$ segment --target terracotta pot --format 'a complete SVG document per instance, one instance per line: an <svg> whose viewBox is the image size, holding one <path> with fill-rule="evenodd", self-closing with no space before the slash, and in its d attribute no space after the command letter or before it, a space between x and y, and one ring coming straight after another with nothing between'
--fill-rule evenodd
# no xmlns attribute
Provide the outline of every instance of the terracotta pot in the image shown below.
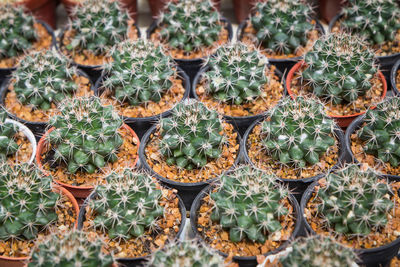
<svg viewBox="0 0 400 267"><path fill-rule="evenodd" d="M236 19L239 24L247 18L250 14L252 8L255 4L258 1L256 0L233 0L233 5Z"/></svg>
<svg viewBox="0 0 400 267"><path fill-rule="evenodd" d="M68 190L76 198L87 198L93 190L95 186L76 186L67 184L55 179L54 180L55 182ZM43 169L43 165L41 159L42 153L44 149L47 144L47 136L56 128L52 127L42 136L38 144L36 156L36 163L42 171L49 175L48 172ZM135 132L127 125L123 124L122 128L128 130L133 137L133 138L137 140L137 146L139 147L140 144L139 139ZM135 160L132 165L132 167L136 166L137 163L139 159L139 158L138 154Z"/></svg>
<svg viewBox="0 0 400 267"><path fill-rule="evenodd" d="M55 0L26 0L23 2L17 4L26 6L28 10L32 12L36 19L45 21L48 24L54 29L56 26L56 9L57 1Z"/></svg>
<svg viewBox="0 0 400 267"><path fill-rule="evenodd" d="M157 18L158 15L163 9L167 0L148 0L148 3L150 7L151 12L153 19ZM215 2L215 7L219 10L220 10L221 4L221 0L213 0L214 4Z"/></svg>
<svg viewBox="0 0 400 267"><path fill-rule="evenodd" d="M321 18L328 22L328 23L340 12L346 1L347 0L319 0L319 10Z"/></svg>
<svg viewBox="0 0 400 267"><path fill-rule="evenodd" d="M348 126L354 119L361 115L365 113L365 110L364 112L354 113L356 114L331 116L331 118L335 119L338 125L343 128ZM288 93L294 100L295 96L291 89L291 82L293 78L295 73L300 69L303 64L305 64L304 61L300 61L292 67L287 76L285 84ZM383 85L383 90L382 99L384 99L386 95L387 91L387 83L385 78L381 71L378 72L379 78L380 78ZM372 109L377 108L374 106L370 108Z"/></svg>

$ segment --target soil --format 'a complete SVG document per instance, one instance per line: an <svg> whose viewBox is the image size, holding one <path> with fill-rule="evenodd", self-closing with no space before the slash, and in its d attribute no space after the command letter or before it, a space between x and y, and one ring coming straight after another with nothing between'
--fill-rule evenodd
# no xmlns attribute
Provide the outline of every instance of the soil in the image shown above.
<svg viewBox="0 0 400 267"><path fill-rule="evenodd" d="M400 89L400 70L398 70L396 74L396 87L399 91Z"/></svg>
<svg viewBox="0 0 400 267"><path fill-rule="evenodd" d="M390 265L390 267L400 267L400 259L396 257L394 257L391 262Z"/></svg>
<svg viewBox="0 0 400 267"><path fill-rule="evenodd" d="M19 147L18 151L14 154L8 157L7 160L10 163L25 163L29 162L33 152L33 148L32 145L29 140L22 131L18 131L15 136L16 140L15 140Z"/></svg>

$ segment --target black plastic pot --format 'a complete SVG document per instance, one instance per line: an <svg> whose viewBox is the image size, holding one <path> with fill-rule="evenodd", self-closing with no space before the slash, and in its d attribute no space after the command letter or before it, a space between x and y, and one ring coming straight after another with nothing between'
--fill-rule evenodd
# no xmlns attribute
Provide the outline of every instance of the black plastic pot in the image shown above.
<svg viewBox="0 0 400 267"><path fill-rule="evenodd" d="M171 113L171 109L160 114L148 117L138 118L127 117L123 116L125 123L129 125L137 134L140 140L152 125L158 122L160 118L168 117ZM183 97L181 101L189 97L190 91L190 82L188 77L184 71L178 67L177 68L179 75L183 81L185 90ZM102 75L97 81L94 87L95 95L100 96L103 91L100 89L106 75Z"/></svg>
<svg viewBox="0 0 400 267"><path fill-rule="evenodd" d="M264 116L267 111L264 111L266 112L257 115L241 117L237 117L225 115L223 115L224 119L233 125L234 125L235 128L240 134L243 137L246 131L251 124L256 120ZM194 98L200 101L199 97L196 93L196 88L203 74L209 70L209 69L208 65L199 71L195 77L193 83L192 82L191 94ZM282 78L282 73L278 70L276 68L275 73L281 80Z"/></svg>
<svg viewBox="0 0 400 267"><path fill-rule="evenodd" d="M296 63L302 59L302 55L298 57L286 58L277 58L279 59L272 58L268 58L269 63L277 67L277 69L283 73L285 75ZM240 24L237 30L237 40L241 41L243 37L243 32L245 28L247 25L249 18L247 18L247 19L240 23ZM318 20L315 19L316 23L316 27L322 36L323 35L325 34L325 31L323 27Z"/></svg>
<svg viewBox="0 0 400 267"><path fill-rule="evenodd" d="M395 95L400 96L400 92L398 87L397 89L396 79L398 70L399 70L400 63L400 59L398 59L395 63L391 70L390 76L390 80L392 88L393 91Z"/></svg>
<svg viewBox="0 0 400 267"><path fill-rule="evenodd" d="M199 71L203 65L203 60L206 58L198 58L194 59L173 59L176 61L180 68L184 70L190 79L191 85L196 75ZM228 31L228 39L231 40L233 35L232 26L230 22L225 18L221 18L221 22L225 23L225 27ZM158 21L154 20L147 30L147 38L150 39L152 33L156 30Z"/></svg>
<svg viewBox="0 0 400 267"><path fill-rule="evenodd" d="M151 175L155 177L164 185L168 187L173 188L178 190L178 194L182 199L187 210L189 210L194 200L198 193L208 185L214 182L218 177L213 178L203 182L191 183L185 183L173 181L162 176L155 172L149 165L146 159L145 149L150 139L150 135L157 130L157 125L154 125L148 130L141 141L139 149L139 161L141 165L145 170L150 172ZM241 158L241 149L239 148L237 156L233 165L230 169L231 169L239 163ZM237 140L239 145L241 143L241 139L238 134Z"/></svg>
<svg viewBox="0 0 400 267"><path fill-rule="evenodd" d="M47 128L48 124L44 122L38 122L28 121L17 117L17 115L7 111L9 117L25 125L33 132L36 137L41 137L45 132ZM0 106L1 106L5 107L5 99L8 92L9 83L11 78L9 77L8 77L1 83L0 88ZM83 71L78 69L78 74L89 79L89 76ZM93 84L92 84L90 89L94 90Z"/></svg>
<svg viewBox="0 0 400 267"><path fill-rule="evenodd" d="M148 256L141 256L143 257L131 258L116 258L117 261L119 265L129 267L144 266L148 258ZM85 221L86 217L86 208L88 204L88 201L94 198L97 194L94 190L85 200L81 207L80 208L80 213L79 211L77 226L78 230L81 230L83 227L83 222ZM181 219L181 224L179 228L179 230L176 236L176 238L180 238L178 237L183 233L186 217L186 210L183 203L181 199L177 196L179 200L179 208L182 216Z"/></svg>
<svg viewBox="0 0 400 267"><path fill-rule="evenodd" d="M190 219L192 230L195 234L198 239L203 241L203 243L208 244L204 240L201 234L198 232L197 227L198 211L202 203L202 199L204 198L206 194L210 192L214 185L210 185L203 189L197 196L193 203L192 207L190 211ZM300 233L303 227L302 222L302 217L301 217L299 205L296 199L291 195L289 195L289 199L291 204L294 208L296 218L296 222L295 227L290 239L294 239L298 236L300 236ZM233 261L239 264L240 267L255 267L257 264L256 256L250 256L246 257L244 256L234 256ZM273 251L264 254L265 256L269 255L274 254L286 248L289 244L291 240L288 240L282 244L279 248ZM217 251L221 256L226 257L228 256L225 252Z"/></svg>
<svg viewBox="0 0 400 267"><path fill-rule="evenodd" d="M362 266L371 267L378 267L389 266L391 259L397 255L400 247L400 238L395 239L397 240L383 246L378 247L369 249L354 249L360 259L359 264L362 264ZM308 187L302 198L301 203L300 209L301 207L302 220L305 227L307 231L311 234L316 235L315 231L311 227L304 216L304 211L307 204L311 196L314 191L314 186L318 185L318 181L316 181ZM383 177L391 181L400 181L400 177L390 176L384 175Z"/></svg>

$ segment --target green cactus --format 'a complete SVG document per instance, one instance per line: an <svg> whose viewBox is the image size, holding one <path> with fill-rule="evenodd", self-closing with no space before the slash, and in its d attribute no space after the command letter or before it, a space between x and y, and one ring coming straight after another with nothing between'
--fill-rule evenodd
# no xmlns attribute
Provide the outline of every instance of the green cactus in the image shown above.
<svg viewBox="0 0 400 267"><path fill-rule="evenodd" d="M277 182L278 178L274 174L270 174L246 165L234 169L231 173L221 176L220 181L221 184L217 187L217 192L210 193L210 198L215 202L215 206L211 216L212 221L218 222L224 228L229 229L229 237L232 242L238 242L247 237L251 241L256 242L265 243L269 235L281 230L281 216L289 216L289 210L283 205L283 200L288 197L289 191L287 187Z"/></svg>
<svg viewBox="0 0 400 267"><path fill-rule="evenodd" d="M262 44L264 48L270 51L281 53L287 55L292 54L296 54L296 50L301 46L306 46L308 39L308 33L316 27L310 21L313 14L312 7L303 0L302 1L284 0L267 0L269 1L259 2L255 5L254 14L249 17L252 25L256 31L256 36L258 43Z"/></svg>
<svg viewBox="0 0 400 267"><path fill-rule="evenodd" d="M326 185L319 188L317 192L317 196L313 201L318 202L318 216L320 216L325 220L328 227L337 233L347 235L358 235L363 236L367 235L372 231L377 231L386 225L388 221L387 215L391 213L394 205L390 198L391 190L389 184L378 181L382 178L372 169L362 170L357 164L351 164L338 170L332 171L326 176Z"/></svg>
<svg viewBox="0 0 400 267"><path fill-rule="evenodd" d="M95 189L96 194L95 198L91 199L88 204L95 214L93 221L93 227L107 233L110 239L123 239L125 240L133 238L142 237L147 229L154 229L157 225L157 219L164 214L164 207L160 205L162 195L162 191L157 186L150 175L127 168L118 173L113 172L106 177L108 185L97 185Z"/></svg>
<svg viewBox="0 0 400 267"><path fill-rule="evenodd" d="M160 128L162 139L160 143L160 151L166 158L167 164L171 165L175 164L180 168L184 168L190 170L194 168L200 168L205 166L209 159L215 159L219 158L222 152L221 147L225 139L224 135L219 134L223 130L222 121L217 112L207 109L205 105L200 102L193 100L186 100L176 105L172 112L172 116L166 118L162 118L160 124Z"/></svg>
<svg viewBox="0 0 400 267"><path fill-rule="evenodd" d="M278 161L282 164L287 164L292 166L301 168L309 164L313 165L318 163L321 156L325 154L330 147L335 144L334 131L336 126L333 120L327 116L321 103L313 99L298 97L294 100L288 97L284 99L276 106L271 109L268 114L268 119L264 120L261 125L261 135L262 145L267 152L273 159Z"/></svg>
<svg viewBox="0 0 400 267"><path fill-rule="evenodd" d="M250 102L262 94L262 86L268 82L268 77L264 74L268 68L268 59L257 50L253 49L242 43L239 42L234 44L229 44L219 47L216 51L215 55L209 57L206 63L210 68L204 75L207 85L205 88L208 94L212 96L219 101L239 105L245 102Z"/></svg>
<svg viewBox="0 0 400 267"><path fill-rule="evenodd" d="M51 118L49 124L55 128L47 137L54 151L54 161L67 164L67 169L69 173L73 174L80 170L88 173L92 173L105 166L106 162L116 162L119 147L123 144L123 140L118 131L124 123L111 105L103 106L98 97L81 98L69 99L60 103L59 108L60 114Z"/></svg>
<svg viewBox="0 0 400 267"><path fill-rule="evenodd" d="M178 1L168 1L163 12L159 15L158 26L161 28L160 35L163 40L167 41L169 46L175 49L179 49L188 52L197 51L205 47L211 46L215 42L218 40L222 27L220 20L220 15L213 5L212 0L182 0Z"/></svg>
<svg viewBox="0 0 400 267"><path fill-rule="evenodd" d="M371 80L378 71L378 68L375 62L375 56L373 51L369 49L365 42L358 37L343 33L334 33L321 38L315 43L313 49L306 54L304 59L306 64L306 69L302 71L301 77L311 88L314 95L321 99L326 100L334 104L351 103L355 101L360 97L365 95L367 91L371 89Z"/></svg>
<svg viewBox="0 0 400 267"><path fill-rule="evenodd" d="M113 61L106 65L105 72L107 76L103 83L103 87L112 89L114 98L121 103L127 102L131 105L135 106L152 101L158 103L166 92L172 88L173 84L171 78L177 77L177 71L173 59L165 54L161 46L156 46L154 43L142 40L133 41L128 40L115 47L110 53Z"/></svg>
<svg viewBox="0 0 400 267"><path fill-rule="evenodd" d="M78 85L74 82L72 78L74 74L77 74L77 68L71 66L66 58L62 56L54 49L45 51L37 52L28 55L21 60L17 69L12 74L11 80L14 80L13 86L18 99L23 105L30 105L37 109L47 110L51 108L51 104L54 103L60 102L67 97L71 97L78 90Z"/></svg>
<svg viewBox="0 0 400 267"><path fill-rule="evenodd" d="M15 124L8 122L6 122L7 116L7 112L2 108L0 108L0 158L1 162L6 160L8 156L10 156L14 154L18 151L19 147L15 140L15 134L18 132L19 128Z"/></svg>

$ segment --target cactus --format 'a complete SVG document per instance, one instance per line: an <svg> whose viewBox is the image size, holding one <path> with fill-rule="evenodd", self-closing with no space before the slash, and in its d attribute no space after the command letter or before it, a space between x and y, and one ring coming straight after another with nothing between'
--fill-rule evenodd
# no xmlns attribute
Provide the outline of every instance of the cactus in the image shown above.
<svg viewBox="0 0 400 267"><path fill-rule="evenodd" d="M311 86L313 94L318 97L333 103L335 105L343 103L351 103L355 101L360 97L365 95L367 91L371 89L372 86L370 81L378 71L377 65L375 63L375 56L373 51L369 49L365 42L358 37L343 33L337 33L328 35L319 39L314 45L313 49L306 54L304 59L307 67L301 74L302 78Z"/></svg>
<svg viewBox="0 0 400 267"><path fill-rule="evenodd" d="M12 123L8 122L6 122L7 117L7 113L4 109L0 108L0 160L4 162L6 160L7 156L10 156L14 154L18 151L19 147L15 140L15 135L19 129L17 126Z"/></svg>
<svg viewBox="0 0 400 267"><path fill-rule="evenodd" d="M180 168L184 168L190 170L194 168L200 168L205 166L209 159L216 159L220 157L221 153L221 147L225 138L220 133L223 129L222 122L218 114L214 111L208 109L200 102L193 100L186 100L178 104L173 108L171 117L161 119L160 128L162 139L160 143L160 151L166 158L166 162L170 165L175 164Z"/></svg>
<svg viewBox="0 0 400 267"><path fill-rule="evenodd" d="M131 105L136 106L150 101L159 102L164 94L172 87L171 77L177 77L176 67L173 59L165 54L161 46L157 46L150 42L142 40L134 41L128 40L115 47L110 53L113 61L106 65L105 72L108 77L104 80L103 87L113 89L115 99L121 103L127 102Z"/></svg>
<svg viewBox="0 0 400 267"><path fill-rule="evenodd" d="M244 165L227 174L223 175L220 179L220 184L217 188L216 192L211 193L210 197L215 203L214 209L211 215L211 220L217 222L224 228L229 229L229 237L232 242L238 242L245 238L255 242L265 243L269 235L281 230L281 216L289 216L289 212L283 203L283 200L288 197L289 192L287 187L277 182L277 177L273 174L268 174L258 169Z"/></svg>
<svg viewBox="0 0 400 267"><path fill-rule="evenodd" d="M164 208L160 204L162 195L162 191L157 186L150 175L127 168L118 173L112 171L106 178L108 185L97 185L95 191L97 195L89 201L89 207L95 214L93 221L93 227L107 233L110 239L122 239L127 240L133 238L142 237L148 229L152 230L157 228L157 219L164 214Z"/></svg>
<svg viewBox="0 0 400 267"><path fill-rule="evenodd" d="M222 46L217 49L215 54L208 59L206 63L211 69L204 74L207 83L206 90L208 94L212 95L216 100L226 103L233 103L239 105L245 102L249 102L261 95L263 85L269 81L265 73L268 68L268 59L262 54L258 50L252 49L242 43L236 43Z"/></svg>
<svg viewBox="0 0 400 267"><path fill-rule="evenodd" d="M264 120L261 125L261 133L262 145L267 152L274 160L278 160L282 164L287 164L296 167L302 168L309 164L313 165L318 163L321 156L327 152L328 148L335 144L334 132L335 126L334 121L327 116L321 103L315 100L299 97L295 101L290 98L286 98L268 112L268 119Z"/></svg>
<svg viewBox="0 0 400 267"><path fill-rule="evenodd" d="M318 215L322 217L326 222L327 226L338 234L367 236L371 231L377 231L386 225L388 221L387 215L391 213L394 205L390 198L391 190L388 184L381 181L379 175L371 169L362 170L357 164L351 164L338 170L330 172L326 177L326 185L319 188L315 199L318 203Z"/></svg>
<svg viewBox="0 0 400 267"><path fill-rule="evenodd" d="M215 267L219 267L228 266L224 262L224 258L212 251L207 248L203 245L195 241L191 240L187 240L177 243L170 243L160 250L156 251L145 265L147 267L157 267L161 266L165 267L188 266L195 266L200 267L204 266Z"/></svg>
<svg viewBox="0 0 400 267"><path fill-rule="evenodd" d="M60 114L51 118L49 124L55 128L48 136L48 140L54 150L54 160L58 162L63 162L67 164L67 169L69 173L74 174L79 170L89 173L94 173L96 169L104 167L107 162L116 162L118 159L117 155L119 147L123 144L123 140L118 131L123 122L111 105L103 106L99 98L95 97L83 98L68 99L62 102L59 106Z"/></svg>
<svg viewBox="0 0 400 267"><path fill-rule="evenodd" d="M51 104L54 103L60 102L67 97L71 97L78 88L78 86L72 79L73 75L77 73L77 68L70 66L68 60L62 56L55 50L50 50L32 53L23 58L20 62L17 70L12 73L13 86L18 99L23 105L30 105L37 109L47 110L51 108Z"/></svg>
<svg viewBox="0 0 400 267"><path fill-rule="evenodd" d="M39 38L34 27L35 21L34 17L30 14L28 14L23 5L3 4L5 5L0 5L0 40L1 38L0 47L0 59L3 59L17 57L23 54L23 53L31 48L33 42L34 42Z"/></svg>
<svg viewBox="0 0 400 267"><path fill-rule="evenodd" d="M44 240L36 244L35 248L31 254L31 259L27 267L44 267L51 266L64 267L77 266L110 267L114 261L112 255L107 255L103 254L102 249L103 244L102 240L98 239L91 241L87 233L76 230L60 235L58 233L50 235Z"/></svg>
<svg viewBox="0 0 400 267"><path fill-rule="evenodd" d="M161 29L160 33L161 39L166 41L170 47L188 52L197 51L205 47L211 46L215 42L218 40L222 27L220 21L220 16L210 0L181 0L179 1L171 1L167 2L165 9L159 16L158 25Z"/></svg>
<svg viewBox="0 0 400 267"><path fill-rule="evenodd" d="M359 34L364 38L372 45L381 45L386 42L395 40L395 36L400 28L400 10L397 2L392 0L349 0L349 5L343 8L342 14L344 15L344 19L340 23L341 27L345 30L350 32Z"/></svg>
<svg viewBox="0 0 400 267"><path fill-rule="evenodd" d="M296 50L301 46L306 46L308 39L308 33L316 27L310 23L313 12L312 7L304 1L280 0L270 0L263 2L258 2L255 7L253 16L251 15L250 20L252 25L256 31L256 36L258 43L262 44L265 49L287 55L292 54L296 54Z"/></svg>

